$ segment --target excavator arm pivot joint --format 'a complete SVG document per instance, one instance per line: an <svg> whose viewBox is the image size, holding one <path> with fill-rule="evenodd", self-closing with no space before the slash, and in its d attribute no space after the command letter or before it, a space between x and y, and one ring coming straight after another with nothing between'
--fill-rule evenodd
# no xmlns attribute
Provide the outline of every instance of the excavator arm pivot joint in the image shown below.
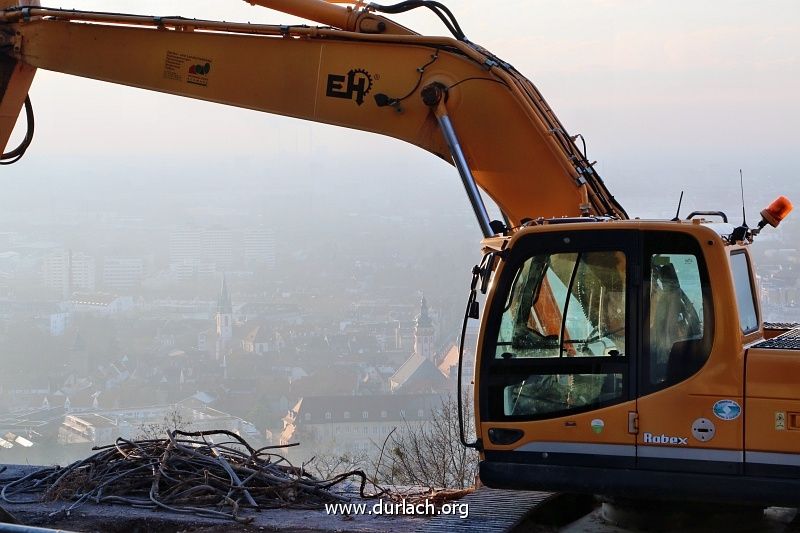
<svg viewBox="0 0 800 533"><path fill-rule="evenodd" d="M387 26L385 22L377 19L371 16L363 16L359 21L359 30L361 33L372 34L380 34L386 32Z"/></svg>
<svg viewBox="0 0 800 533"><path fill-rule="evenodd" d="M423 87L420 94L425 105L433 108L437 107L444 97L446 100L447 89L444 85L438 82L435 82Z"/></svg>

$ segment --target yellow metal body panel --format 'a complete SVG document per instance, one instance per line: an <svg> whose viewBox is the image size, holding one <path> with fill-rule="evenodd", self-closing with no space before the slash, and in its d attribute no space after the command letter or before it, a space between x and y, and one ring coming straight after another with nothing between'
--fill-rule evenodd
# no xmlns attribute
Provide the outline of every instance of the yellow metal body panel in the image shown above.
<svg viewBox="0 0 800 533"><path fill-rule="evenodd" d="M9 88L0 98L0 147L6 147L19 116L24 102L34 78L36 68L24 63L14 61L9 58L3 58L0 62L0 77L7 79Z"/></svg>
<svg viewBox="0 0 800 533"><path fill-rule="evenodd" d="M384 34L317 28L256 25L92 13L78 13L43 9L31 11L27 20L17 12L0 13L0 28L18 34L21 44L12 56L33 67L382 134L412 143L450 162L451 157L431 108L422 101L420 89L435 82L447 87L446 108L478 185L498 204L513 226L525 218L607 213L626 219L625 212L615 202L532 84L509 67L499 68L497 59L475 46L450 38L420 36L391 25ZM306 0L299 2L263 2L301 14L350 27L371 14L334 5ZM395 105L378 105L375 95L401 100ZM579 180L578 166L594 178Z"/></svg>
<svg viewBox="0 0 800 533"><path fill-rule="evenodd" d="M479 433L486 450L499 451L510 451L532 443L542 443L547 442L562 443L635 445L635 435L628 432L628 413L636 411L636 401L628 401L617 405L562 417L532 422L484 422ZM487 431L492 428L519 429L523 430L523 438L509 445L492 444ZM604 421L604 427L601 433L593 431L591 423L596 419Z"/></svg>
<svg viewBox="0 0 800 533"><path fill-rule="evenodd" d="M0 93L0 153L7 145L34 77L36 68L11 56L2 56L0 60L0 86L6 89ZM0 34L0 39L13 50L18 52L22 42L21 36L14 31L8 30ZM0 9L16 7L20 5L33 6L39 6L39 0L0 0Z"/></svg>
<svg viewBox="0 0 800 533"><path fill-rule="evenodd" d="M644 445L644 433L690 436L693 421L704 418L715 422L716 434L712 441L704 442L689 438L690 446L720 449L743 450L743 416L727 421L718 420L713 413L713 405L720 400L733 400L743 407L744 387L744 353L735 295L731 288L733 283L730 265L730 252L740 247L726 246L717 234L702 225L681 224L683 231L694 235L703 246L715 312L714 323L714 340L708 361L699 372L682 382L652 394L640 397L637 406L640 417L640 429L637 440L637 444Z"/></svg>
<svg viewBox="0 0 800 533"><path fill-rule="evenodd" d="M755 348L748 350L747 367L746 429L745 434L747 450L767 452L800 454L800 380L800 353L793 351Z"/></svg>
<svg viewBox="0 0 800 533"><path fill-rule="evenodd" d="M714 416L713 407L718 400L732 400L744 406L744 338L740 329L730 264L730 252L739 248L727 246L716 232L702 224L682 222L612 221L608 222L546 225L523 229L510 239L506 247L512 250L516 242L533 233L595 231L599 229L679 232L691 235L700 243L708 270L714 309L714 340L710 356L702 369L689 378L672 386L637 399L585 413L540 421L503 423L477 421L478 431L486 450L506 450L518 448L534 442L625 443L647 446L643 439L645 433L688 437L688 447L742 451L744 415L732 420L720 420ZM495 427L522 429L524 437L511 445L503 446L492 444L488 437L488 430ZM716 427L716 435L711 441L704 442L691 438L693 422L700 418L712 420ZM638 412L638 434L628 434L628 414L633 411ZM606 424L600 436L589 431L589 423L596 418L602 418ZM489 316L484 315L478 346L484 346L485 323ZM481 371L477 371L475 390L480 390ZM501 276L505 263L501 262L494 278ZM485 308L490 308L495 295L490 293ZM479 351L476 366L480 369L483 355ZM480 399L476 394L475 409L479 413ZM754 332L747 340L758 338L761 332Z"/></svg>

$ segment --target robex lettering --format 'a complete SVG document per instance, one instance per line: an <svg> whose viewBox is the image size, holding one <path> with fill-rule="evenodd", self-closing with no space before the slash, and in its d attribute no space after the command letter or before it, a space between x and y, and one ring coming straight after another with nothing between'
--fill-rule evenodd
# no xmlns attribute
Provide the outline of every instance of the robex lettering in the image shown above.
<svg viewBox="0 0 800 533"><path fill-rule="evenodd" d="M648 432L643 434L643 442L647 444L660 444L683 445L688 445L688 437L678 437L668 436L663 434L659 435L654 435Z"/></svg>

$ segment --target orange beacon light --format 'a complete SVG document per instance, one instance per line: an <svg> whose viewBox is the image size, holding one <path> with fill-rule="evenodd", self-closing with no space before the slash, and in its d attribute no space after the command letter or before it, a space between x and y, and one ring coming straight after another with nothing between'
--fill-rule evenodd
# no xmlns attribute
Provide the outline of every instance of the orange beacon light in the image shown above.
<svg viewBox="0 0 800 533"><path fill-rule="evenodd" d="M761 211L762 220L759 224L759 228L763 228L767 224L773 227L777 227L784 218L793 210L793 206L790 200L785 196L779 196L765 209Z"/></svg>

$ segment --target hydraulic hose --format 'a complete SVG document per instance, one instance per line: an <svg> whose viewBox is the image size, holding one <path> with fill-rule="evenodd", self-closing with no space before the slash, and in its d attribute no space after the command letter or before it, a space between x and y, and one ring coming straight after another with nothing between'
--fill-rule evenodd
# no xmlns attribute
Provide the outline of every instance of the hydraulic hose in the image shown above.
<svg viewBox="0 0 800 533"><path fill-rule="evenodd" d="M27 128L25 136L18 147L11 151L0 155L0 165L9 165L15 163L21 159L32 142L33 138L35 125L34 120L34 115L31 101L29 96L26 96L24 103L27 124Z"/></svg>

